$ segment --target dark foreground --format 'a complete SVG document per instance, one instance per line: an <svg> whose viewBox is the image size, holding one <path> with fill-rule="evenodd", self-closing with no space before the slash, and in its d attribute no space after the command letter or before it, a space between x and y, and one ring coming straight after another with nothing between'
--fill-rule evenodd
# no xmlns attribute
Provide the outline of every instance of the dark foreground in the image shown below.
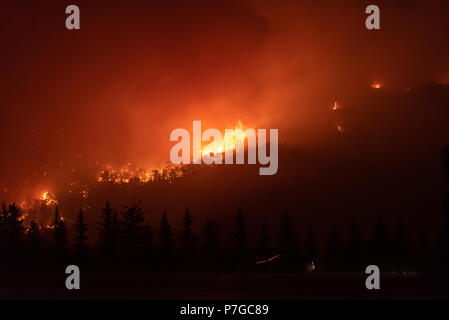
<svg viewBox="0 0 449 320"><path fill-rule="evenodd" d="M0 293L0 299L174 299L178 300L189 299L267 299L271 300L296 299L448 299L449 295L443 286L436 281L429 281L419 276L392 274L382 274L380 290L366 290L365 285L365 274L256 274L252 273L230 274L207 274L155 273L131 272L123 273L93 272L81 274L81 290L69 290L65 288L65 274L43 273L19 273L3 272L1 276Z"/></svg>

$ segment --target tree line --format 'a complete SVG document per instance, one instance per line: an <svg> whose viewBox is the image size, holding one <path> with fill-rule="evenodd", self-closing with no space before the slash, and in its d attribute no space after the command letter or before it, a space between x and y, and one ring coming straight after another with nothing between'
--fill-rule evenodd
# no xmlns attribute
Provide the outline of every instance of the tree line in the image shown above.
<svg viewBox="0 0 449 320"><path fill-rule="evenodd" d="M59 267L63 264L76 264L87 268L116 270L139 269L151 271L179 271L222 272L271 270L281 272L303 272L305 264L313 262L318 272L362 272L368 263L382 266L383 271L423 271L436 264L447 266L449 242L445 229L434 246L430 246L425 235L413 246L407 236L405 222L399 222L390 236L385 223L379 218L369 239L362 239L360 227L354 220L349 229L349 234L344 237L336 225L328 233L325 247L319 253L315 234L312 229L307 232L305 243L301 243L290 214L286 212L281 215L278 232L280 237L274 237L266 221L261 224L256 238L250 239L245 216L240 209L235 216L232 231L226 239L220 234L219 226L211 220L206 221L200 232L195 232L192 227L194 220L190 210L186 209L179 234L175 236L166 212L162 213L159 225L154 230L145 224L144 212L140 203L124 207L118 212L112 208L110 203L106 202L97 225L89 226L85 221L84 213L81 209L74 224L70 225L62 218L56 206L54 213L53 223L45 227L40 226L35 220L25 227L21 209L15 204L3 205L0 214L0 267L31 269ZM96 241L88 241L88 227L95 228L98 234ZM277 259L256 268L256 263L276 255L281 255ZM443 230L449 225L446 220Z"/></svg>

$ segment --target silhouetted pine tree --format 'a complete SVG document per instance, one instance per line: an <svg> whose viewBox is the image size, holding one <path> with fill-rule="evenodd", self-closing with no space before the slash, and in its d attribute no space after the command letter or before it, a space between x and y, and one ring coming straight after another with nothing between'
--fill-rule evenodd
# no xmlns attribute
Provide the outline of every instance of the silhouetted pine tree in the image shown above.
<svg viewBox="0 0 449 320"><path fill-rule="evenodd" d="M301 263L302 261L300 249L297 236L290 215L285 211L281 218L280 229L280 251L283 256L283 258L286 263L285 267L286 269L297 270L301 267Z"/></svg>
<svg viewBox="0 0 449 320"><path fill-rule="evenodd" d="M315 264L317 261L317 253L315 236L313 232L313 230L309 229L308 231L306 243L306 257L307 262L311 262L312 260Z"/></svg>
<svg viewBox="0 0 449 320"><path fill-rule="evenodd" d="M349 246L347 252L347 256L346 260L348 265L349 270L356 272L362 272L363 255L361 235L359 226L356 221L352 221L350 229L350 233Z"/></svg>
<svg viewBox="0 0 449 320"><path fill-rule="evenodd" d="M159 233L159 248L160 262L163 267L168 267L172 268L173 259L174 251L174 246L173 237L171 232L171 228L169 223L167 214L168 213L164 212L161 219Z"/></svg>
<svg viewBox="0 0 449 320"><path fill-rule="evenodd" d="M20 242L23 238L24 231L23 222L20 210L18 206L14 203L9 205L8 209L4 208L2 215L4 219L3 231L6 238L10 245L19 246Z"/></svg>
<svg viewBox="0 0 449 320"><path fill-rule="evenodd" d="M13 265L20 262L23 257L24 246L23 245L24 228L22 224L23 222L20 210L18 206L15 203L9 204L8 209L4 203L2 205L2 211L0 215L0 231L1 229L3 255L7 264L11 264Z"/></svg>
<svg viewBox="0 0 449 320"><path fill-rule="evenodd" d="M55 258L58 260L62 260L66 258L68 253L67 249L68 245L67 234L68 234L66 224L63 218L59 214L59 210L56 206L55 211L54 221L52 230L53 242L53 247L55 251Z"/></svg>
<svg viewBox="0 0 449 320"><path fill-rule="evenodd" d="M123 254L129 257L136 259L139 257L143 257L145 244L144 241L144 227L141 225L144 221L144 212L141 206L140 202L136 203L131 206L124 206L124 210L121 212L123 220L121 220L120 238L123 251Z"/></svg>
<svg viewBox="0 0 449 320"><path fill-rule="evenodd" d="M209 271L216 270L217 267L219 267L221 250L220 245L218 230L217 226L210 220L207 220L203 229L204 233L203 245L202 246L203 252L203 256L204 270Z"/></svg>
<svg viewBox="0 0 449 320"><path fill-rule="evenodd" d="M179 246L181 256L184 262L189 266L193 265L193 262L195 262L196 254L196 240L192 230L193 219L187 207L182 223L182 227Z"/></svg>
<svg viewBox="0 0 449 320"><path fill-rule="evenodd" d="M409 259L409 249L407 245L405 222L402 220L398 222L396 233L393 244L393 254L392 258L393 266L396 269L403 270L407 270L411 267Z"/></svg>
<svg viewBox="0 0 449 320"><path fill-rule="evenodd" d="M26 237L28 250L29 261L32 261L34 265L41 263L41 256L43 253L43 240L40 231L39 226L34 219L30 222L30 226L26 233Z"/></svg>
<svg viewBox="0 0 449 320"><path fill-rule="evenodd" d="M239 209L234 223L234 227L232 243L232 249L233 251L231 255L233 257L232 261L233 265L233 268L237 268L246 267L250 261L249 252L248 239L248 235L246 231L245 219L241 210Z"/></svg>
<svg viewBox="0 0 449 320"><path fill-rule="evenodd" d="M391 261L390 261L392 249L391 248L391 244L388 237L386 226L381 217L379 217L375 226L375 230L371 241L372 253L370 254L370 258L377 263L371 262L377 265L384 270L389 270L391 267Z"/></svg>
<svg viewBox="0 0 449 320"><path fill-rule="evenodd" d="M117 252L119 238L121 230L121 226L120 222L118 218L118 215L116 211L113 211L112 218L112 228L111 239L112 251L115 255L116 250Z"/></svg>
<svg viewBox="0 0 449 320"><path fill-rule="evenodd" d="M331 230L327 245L326 265L326 269L330 271L339 271L341 267L341 261L343 260L341 248L341 242L340 233L337 226L333 226Z"/></svg>
<svg viewBox="0 0 449 320"><path fill-rule="evenodd" d="M268 231L266 220L265 219L262 223L262 227L257 243L257 247L256 252L258 260L259 259L263 258L264 259L270 257L272 253Z"/></svg>
<svg viewBox="0 0 449 320"><path fill-rule="evenodd" d="M152 232L150 226L149 227L148 225L143 227L143 232L144 250L143 255L144 253L144 260L146 265L153 268L152 263L155 251L154 241Z"/></svg>
<svg viewBox="0 0 449 320"><path fill-rule="evenodd" d="M88 226L84 221L84 215L82 209L80 209L76 223L74 228L75 230L75 254L77 258L81 263L85 262L89 255L88 236L87 238Z"/></svg>
<svg viewBox="0 0 449 320"><path fill-rule="evenodd" d="M107 257L111 258L115 253L116 250L115 243L113 227L113 216L114 212L109 202L107 200L105 206L102 211L98 228L98 244L100 256L104 258Z"/></svg>

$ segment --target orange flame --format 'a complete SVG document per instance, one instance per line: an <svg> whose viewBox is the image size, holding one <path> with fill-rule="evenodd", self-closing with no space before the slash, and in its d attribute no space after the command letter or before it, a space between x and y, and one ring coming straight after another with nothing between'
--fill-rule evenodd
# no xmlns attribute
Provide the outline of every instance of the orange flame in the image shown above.
<svg viewBox="0 0 449 320"><path fill-rule="evenodd" d="M106 168L100 171L97 175L97 182L120 184L127 184L133 182L142 183L140 184L148 183L160 180L171 181L176 177L177 178L182 177L182 170L178 167L175 166L171 167L165 167L164 169L136 168L129 163L125 165L117 167L110 165L106 166ZM88 194L86 193L82 193L83 197Z"/></svg>
<svg viewBox="0 0 449 320"><path fill-rule="evenodd" d="M44 204L48 206L53 205L58 205L58 201L51 195L49 191L44 191L41 196L40 199Z"/></svg>
<svg viewBox="0 0 449 320"><path fill-rule="evenodd" d="M340 124L337 125L337 130L340 134L344 133L345 130L344 127Z"/></svg>
<svg viewBox="0 0 449 320"><path fill-rule="evenodd" d="M213 154L223 153L229 150L235 150L238 143L244 143L244 141L248 136L243 128L242 123L239 121L234 130L234 135L227 135L220 141L214 141L213 143L209 144L202 149L202 156Z"/></svg>
<svg viewBox="0 0 449 320"><path fill-rule="evenodd" d="M334 111L340 109L339 104L335 101L332 106L332 110Z"/></svg>

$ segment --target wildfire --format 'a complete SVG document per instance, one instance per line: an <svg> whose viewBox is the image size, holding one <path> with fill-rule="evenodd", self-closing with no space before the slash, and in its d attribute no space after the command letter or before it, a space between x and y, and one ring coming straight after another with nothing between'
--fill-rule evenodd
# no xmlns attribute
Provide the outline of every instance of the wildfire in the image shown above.
<svg viewBox="0 0 449 320"><path fill-rule="evenodd" d="M370 86L373 88L378 89L382 88L382 84L378 83L380 82L375 82Z"/></svg>
<svg viewBox="0 0 449 320"><path fill-rule="evenodd" d="M160 181L171 182L184 176L186 167L182 165L175 166L171 164L167 164L164 168L138 168L131 165L131 163L127 163L127 164L120 166L107 165L104 169L98 172L97 177L97 182L104 183L123 184L136 183L143 184ZM238 143L244 143L244 141L248 136L243 127L240 121L234 130L234 134L225 136L221 141L215 141L202 149L202 156L206 155L219 153L223 153L227 150L235 150ZM83 197L88 194L86 193L82 193Z"/></svg>
<svg viewBox="0 0 449 320"><path fill-rule="evenodd" d="M344 133L344 127L340 124L337 125L337 130L340 134Z"/></svg>
<svg viewBox="0 0 449 320"><path fill-rule="evenodd" d="M181 168L167 165L164 169L135 168L129 162L125 165L117 167L109 165L103 170L100 171L97 176L97 181L105 183L106 182L117 184L128 184L132 182L141 184L159 181L171 181L182 176L182 172Z"/></svg>
<svg viewBox="0 0 449 320"><path fill-rule="evenodd" d="M233 135L227 135L220 141L214 141L213 143L209 144L202 149L202 154L203 156L212 154L223 153L229 150L235 150L238 143L244 143L244 141L248 136L243 128L242 123L239 121L237 126L235 127Z"/></svg>
<svg viewBox="0 0 449 320"><path fill-rule="evenodd" d="M338 103L338 102L335 101L332 106L332 110L334 111L340 109L340 107Z"/></svg>
<svg viewBox="0 0 449 320"><path fill-rule="evenodd" d="M49 191L44 191L41 196L39 200L41 200L45 205L49 206L54 205L58 205L58 201L51 195Z"/></svg>
<svg viewBox="0 0 449 320"><path fill-rule="evenodd" d="M19 219L21 221L23 221L23 225L27 228L29 228L32 220L37 217L41 217L50 215L51 216L55 207L59 205L59 202L50 191L42 191L38 196L33 199L27 199L20 202L19 206L21 210L21 215ZM44 224L43 227L47 228Z"/></svg>
<svg viewBox="0 0 449 320"><path fill-rule="evenodd" d="M119 184L122 183L128 183L133 180L137 180L139 182L145 183L150 181L152 177L152 170L144 169L133 169L129 163L125 165L120 167L114 167L110 165L107 166L106 169L101 171L97 179L98 182L111 182Z"/></svg>

